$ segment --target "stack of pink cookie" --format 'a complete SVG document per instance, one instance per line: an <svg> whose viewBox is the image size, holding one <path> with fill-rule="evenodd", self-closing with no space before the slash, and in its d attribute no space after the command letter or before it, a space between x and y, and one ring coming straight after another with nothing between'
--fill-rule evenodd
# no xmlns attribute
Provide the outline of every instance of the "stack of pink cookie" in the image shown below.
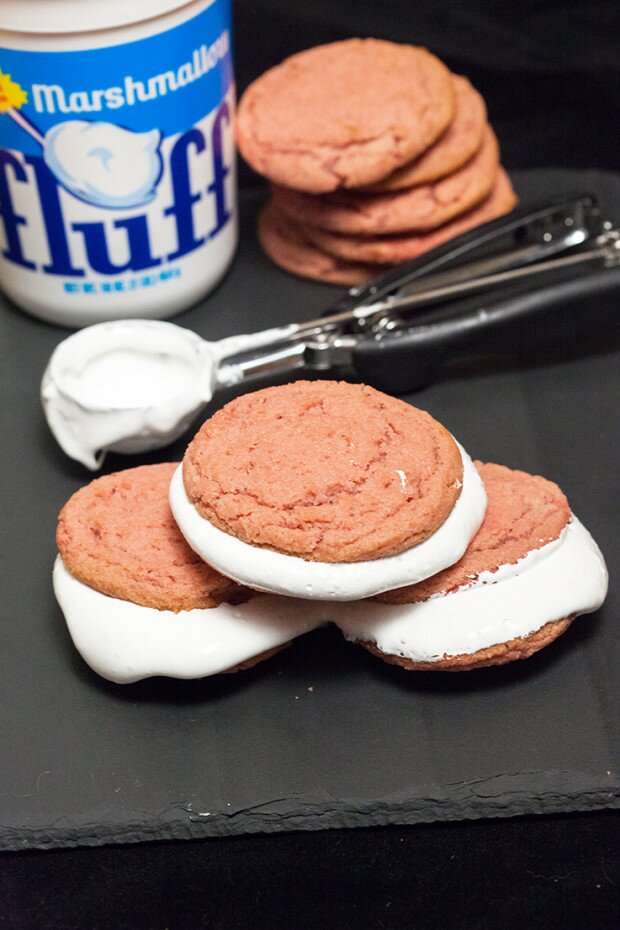
<svg viewBox="0 0 620 930"><path fill-rule="evenodd" d="M293 56L255 80L240 100L237 124L238 147L249 165L272 182L271 199L260 214L258 232L263 249L277 265L301 276L349 286L364 282L390 266L413 258L459 234L510 211L517 201L510 181L501 166L497 139L488 123L484 100L465 77L453 75L438 58L422 48L374 39L352 39L309 49Z"/></svg>

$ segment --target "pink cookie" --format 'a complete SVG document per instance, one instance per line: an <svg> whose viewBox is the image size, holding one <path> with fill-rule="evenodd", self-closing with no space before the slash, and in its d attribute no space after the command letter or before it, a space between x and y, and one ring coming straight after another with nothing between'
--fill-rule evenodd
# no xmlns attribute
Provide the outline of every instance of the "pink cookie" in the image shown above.
<svg viewBox="0 0 620 930"><path fill-rule="evenodd" d="M136 467L98 478L76 492L64 506L59 516L56 538L62 560L72 575L84 584L110 597L161 610L176 611L217 607L221 602L238 603L247 599L251 593L203 562L191 549L176 526L168 502L168 487L178 462Z"/></svg>
<svg viewBox="0 0 620 930"><path fill-rule="evenodd" d="M483 99L465 77L453 75L453 81L456 94L456 110L454 118L446 130L433 146L415 160L399 169L383 180L375 183L369 189L375 191L392 191L429 183L452 173L470 160L481 146L486 124L486 107Z"/></svg>
<svg viewBox="0 0 620 930"><path fill-rule="evenodd" d="M298 276L337 285L352 286L360 284L378 275L382 270L382 266L344 260L329 254L310 242L306 237L303 230L270 203L261 210L258 221L258 235L261 246L270 259L280 267Z"/></svg>
<svg viewBox="0 0 620 930"><path fill-rule="evenodd" d="M273 187L273 200L278 209L296 222L346 234L377 235L393 233L430 231L463 214L482 201L490 192L496 179L499 162L499 147L493 131L487 127L481 149L465 166L449 176L431 184L394 192L371 194L355 191L339 192L318 197L277 186Z"/></svg>
<svg viewBox="0 0 620 930"><path fill-rule="evenodd" d="M318 248L344 261L391 265L413 259L461 234L501 216L513 209L517 201L511 182L504 170L500 168L494 187L486 199L480 204L461 216L430 232L380 236L349 236L310 226L304 227L304 237Z"/></svg>
<svg viewBox="0 0 620 930"><path fill-rule="evenodd" d="M422 48L375 39L356 38L312 48L292 56L254 81L240 99L237 121L237 138L241 153L255 170L281 185L312 193L320 193L373 183L425 152L447 127L454 115L455 97L450 71L433 55Z"/></svg>

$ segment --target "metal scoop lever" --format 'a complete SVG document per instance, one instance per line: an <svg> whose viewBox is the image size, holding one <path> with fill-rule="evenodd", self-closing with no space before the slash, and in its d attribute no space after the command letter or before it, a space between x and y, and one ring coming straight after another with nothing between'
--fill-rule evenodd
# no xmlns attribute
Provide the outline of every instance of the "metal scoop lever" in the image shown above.
<svg viewBox="0 0 620 930"><path fill-rule="evenodd" d="M380 354L383 367L390 368L390 389L396 391L412 386L410 368L421 342L430 352L434 338L444 357L448 342L454 352L467 332L467 348L471 350L474 333L482 336L492 328L495 334L499 318L487 305L490 300L503 305L501 321L514 323L522 315L536 313L536 294L540 294L541 313L553 302L553 291L565 301L584 292L584 281L597 277L595 292L609 290L620 285L620 231L602 217L592 194L580 194L518 211L459 237L421 258L400 266L363 287L352 288L324 317L274 331L274 341L257 351L221 358L218 381L242 383L264 375L304 369L321 370L353 365L358 375L374 384L379 373L375 364L370 378L364 364L371 356ZM399 371L394 370L393 348L399 357ZM412 358L406 359L406 345L411 346ZM429 369L430 356L418 370ZM508 313L505 304L509 296L513 300ZM577 285L566 290L566 283L571 280ZM589 316L584 316L584 325L590 325ZM524 304L522 294L530 295ZM484 306L477 301L482 294Z"/></svg>

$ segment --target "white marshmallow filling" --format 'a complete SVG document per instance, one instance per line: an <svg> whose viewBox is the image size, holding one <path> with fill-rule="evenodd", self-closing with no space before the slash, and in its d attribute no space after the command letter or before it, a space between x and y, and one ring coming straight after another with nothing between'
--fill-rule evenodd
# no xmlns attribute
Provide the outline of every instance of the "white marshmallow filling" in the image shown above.
<svg viewBox="0 0 620 930"><path fill-rule="evenodd" d="M348 640L373 643L382 653L419 662L434 662L446 657L472 654L482 649L529 636L549 622L598 610L607 593L608 575L603 557L596 543L577 518L573 516L559 538L524 557L514 564L504 564L494 572L482 572L472 584L450 593L434 595L426 601L399 605L382 604L370 601L341 605L335 621Z"/></svg>
<svg viewBox="0 0 620 930"><path fill-rule="evenodd" d="M247 602L236 606L225 604L212 608L186 610L178 612L147 607L106 595L83 583L70 573L61 558L57 556L53 572L54 591L76 648L90 667L104 678L119 683L128 683L156 675L187 679L204 677L225 671L264 652L282 645L322 624L322 611L307 603L258 594Z"/></svg>
<svg viewBox="0 0 620 930"><path fill-rule="evenodd" d="M396 555L378 559L347 563L315 562L248 544L216 527L200 515L185 491L181 465L175 473L170 486L170 506L181 531L189 544L203 559L224 575L244 585L262 591L304 599L343 601L358 600L423 580L458 561L482 523L486 509L486 493L481 479L470 458L457 442L463 464L463 484L461 492L449 516L426 540Z"/></svg>
<svg viewBox="0 0 620 930"><path fill-rule="evenodd" d="M188 679L218 674L329 622L334 622L349 640L373 643L381 652L420 662L435 662L447 656L463 655L531 634L550 621L595 611L606 596L608 577L602 554L585 527L574 517L558 539L530 553L516 563L479 575L475 582L452 593L435 595L423 602L391 606L368 600L350 603L339 603L257 595L244 604L176 612L146 607L103 594L75 579L58 555L53 572L54 590L76 647L89 666L104 678L121 684L157 675Z"/></svg>

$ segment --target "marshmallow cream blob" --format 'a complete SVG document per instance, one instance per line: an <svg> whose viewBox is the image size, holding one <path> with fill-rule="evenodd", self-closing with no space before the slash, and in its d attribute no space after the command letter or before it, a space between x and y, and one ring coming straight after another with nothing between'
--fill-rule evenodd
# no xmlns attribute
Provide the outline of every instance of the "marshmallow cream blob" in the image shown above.
<svg viewBox="0 0 620 930"><path fill-rule="evenodd" d="M141 206L152 200L162 172L162 162L159 152L161 137L159 130L136 132L105 122L91 122L80 120L69 120L56 125L45 135L44 150L45 162L60 183L71 193L90 204L111 209Z"/></svg>
<svg viewBox="0 0 620 930"><path fill-rule="evenodd" d="M395 555L379 559L347 563L331 563L315 562L250 545L222 531L201 516L187 496L183 482L181 465L175 473L170 486L170 507L179 527L191 547L206 561L224 575L242 584L258 590L300 598L345 601L357 600L422 580L455 563L463 554L469 542L481 525L486 511L486 493L481 479L470 458L457 442L463 464L463 484L461 493L447 519L423 542Z"/></svg>

